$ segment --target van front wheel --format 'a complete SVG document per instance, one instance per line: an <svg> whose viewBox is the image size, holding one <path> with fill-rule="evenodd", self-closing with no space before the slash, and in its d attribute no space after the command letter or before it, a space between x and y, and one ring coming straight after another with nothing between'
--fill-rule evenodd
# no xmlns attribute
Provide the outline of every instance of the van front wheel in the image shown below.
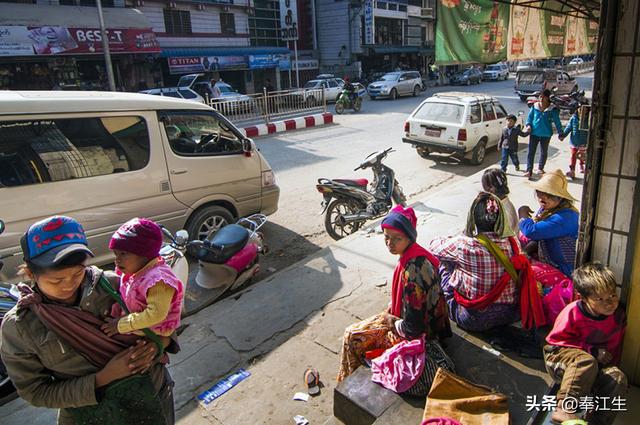
<svg viewBox="0 0 640 425"><path fill-rule="evenodd" d="M217 205L211 205L203 208L195 213L189 221L187 228L190 240L203 240L217 232L221 228L229 224L234 223L233 215L225 208Z"/></svg>

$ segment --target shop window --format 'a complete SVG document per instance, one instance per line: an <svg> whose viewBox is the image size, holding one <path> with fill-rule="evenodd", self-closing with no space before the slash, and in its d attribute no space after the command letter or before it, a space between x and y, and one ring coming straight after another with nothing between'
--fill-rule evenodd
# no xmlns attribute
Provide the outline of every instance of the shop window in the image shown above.
<svg viewBox="0 0 640 425"><path fill-rule="evenodd" d="M141 117L125 116L121 117L106 117L0 122L0 187L8 187L92 177L142 169L148 164L150 156L150 144L146 123Z"/></svg>
<svg viewBox="0 0 640 425"><path fill-rule="evenodd" d="M187 35L192 34L191 16L189 11L169 9L163 9L164 14L165 30L167 34L178 35Z"/></svg>
<svg viewBox="0 0 640 425"><path fill-rule="evenodd" d="M222 34L227 35L236 35L235 18L233 13L220 13L221 30Z"/></svg>
<svg viewBox="0 0 640 425"><path fill-rule="evenodd" d="M231 130L227 124L211 114L179 114L167 113L163 115L162 120L170 146L174 153L181 156L209 156L242 153L242 142Z"/></svg>

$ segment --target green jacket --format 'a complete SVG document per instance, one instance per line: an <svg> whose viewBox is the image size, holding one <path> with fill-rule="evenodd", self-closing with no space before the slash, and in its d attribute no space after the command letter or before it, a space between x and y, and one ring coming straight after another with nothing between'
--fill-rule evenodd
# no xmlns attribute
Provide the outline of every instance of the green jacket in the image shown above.
<svg viewBox="0 0 640 425"><path fill-rule="evenodd" d="M5 315L1 328L2 336L0 344L0 354L10 377L20 396L33 406L61 409L57 424L64 425L74 424L71 416L63 409L97 404L95 382L96 367L45 327L30 310L14 308ZM78 307L101 318L105 318L109 316L114 301L98 284L100 269L88 266L84 282L81 287L82 295ZM153 382L159 391L164 385L165 369L164 365L156 364L150 371ZM119 279L113 272L103 272L114 288L118 289Z"/></svg>

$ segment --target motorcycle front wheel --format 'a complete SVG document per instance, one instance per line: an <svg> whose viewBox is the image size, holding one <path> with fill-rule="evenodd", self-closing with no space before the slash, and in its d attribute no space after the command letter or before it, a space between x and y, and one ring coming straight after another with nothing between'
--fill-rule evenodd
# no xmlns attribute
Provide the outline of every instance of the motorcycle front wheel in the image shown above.
<svg viewBox="0 0 640 425"><path fill-rule="evenodd" d="M335 108L335 110L337 114L342 114L344 111L344 105L342 101L340 100L336 103Z"/></svg>
<svg viewBox="0 0 640 425"><path fill-rule="evenodd" d="M359 112L361 109L362 103L362 99L358 97L354 102L354 103L353 107L355 112Z"/></svg>
<svg viewBox="0 0 640 425"><path fill-rule="evenodd" d="M342 215L355 214L359 209L356 203L338 199L331 202L326 212L325 219L325 228L330 237L331 237L335 240L339 240L358 231L364 222L364 220L362 221L348 223L344 223L342 219Z"/></svg>

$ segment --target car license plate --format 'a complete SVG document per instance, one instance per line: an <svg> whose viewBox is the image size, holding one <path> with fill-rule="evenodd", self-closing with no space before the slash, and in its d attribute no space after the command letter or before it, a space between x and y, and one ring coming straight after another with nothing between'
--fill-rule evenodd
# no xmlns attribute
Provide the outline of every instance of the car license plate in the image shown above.
<svg viewBox="0 0 640 425"><path fill-rule="evenodd" d="M439 138L441 134L441 130L429 129L425 129L425 136Z"/></svg>

